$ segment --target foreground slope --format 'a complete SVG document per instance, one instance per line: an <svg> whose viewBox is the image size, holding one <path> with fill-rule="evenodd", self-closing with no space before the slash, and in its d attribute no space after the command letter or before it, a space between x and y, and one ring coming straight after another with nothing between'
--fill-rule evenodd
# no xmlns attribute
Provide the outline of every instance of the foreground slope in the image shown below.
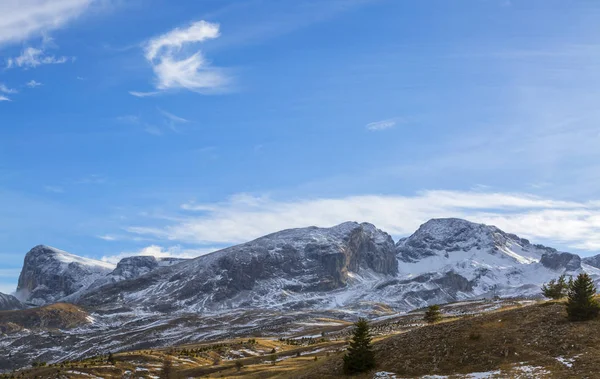
<svg viewBox="0 0 600 379"><path fill-rule="evenodd" d="M449 375L453 377L522 378L541 377L564 378L592 378L600 376L600 320L581 322L569 322L566 318L565 306L561 303L549 302L486 314L476 317L465 317L457 320L424 327L377 341L373 346L378 365L376 370L358 378L373 378L375 372L388 372L388 379L394 374L399 378L432 375ZM291 378L342 378L342 354L331 357L309 369L305 369L285 376Z"/></svg>

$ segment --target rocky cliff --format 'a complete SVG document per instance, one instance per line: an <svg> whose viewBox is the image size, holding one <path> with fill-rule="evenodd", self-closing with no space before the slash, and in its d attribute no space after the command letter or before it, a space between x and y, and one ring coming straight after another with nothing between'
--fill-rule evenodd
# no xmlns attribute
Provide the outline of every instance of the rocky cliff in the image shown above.
<svg viewBox="0 0 600 379"><path fill-rule="evenodd" d="M81 257L44 245L39 245L30 250L25 257L23 267L18 282L17 297L27 303L38 305L56 302L64 297L85 289L96 280L113 271L114 265L104 262Z"/></svg>
<svg viewBox="0 0 600 379"><path fill-rule="evenodd" d="M0 293L0 311L13 310L23 309L24 307L22 303L15 297L11 295Z"/></svg>

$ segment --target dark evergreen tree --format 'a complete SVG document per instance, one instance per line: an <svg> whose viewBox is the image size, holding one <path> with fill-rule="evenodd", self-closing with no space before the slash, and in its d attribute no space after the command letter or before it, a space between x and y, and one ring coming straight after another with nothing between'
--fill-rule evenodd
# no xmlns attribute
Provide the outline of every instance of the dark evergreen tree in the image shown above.
<svg viewBox="0 0 600 379"><path fill-rule="evenodd" d="M235 365L236 368L238 372L241 371L244 366L244 365L240 360L236 360Z"/></svg>
<svg viewBox="0 0 600 379"><path fill-rule="evenodd" d="M366 319L360 318L355 324L353 334L347 354L344 357L343 369L346 374L351 374L365 372L375 368L376 364L371 344L371 339L369 325Z"/></svg>
<svg viewBox="0 0 600 379"><path fill-rule="evenodd" d="M437 305L433 305L428 308L424 315L424 320L428 323L432 324L442 319L441 318L440 307Z"/></svg>
<svg viewBox="0 0 600 379"><path fill-rule="evenodd" d="M163 362L162 369L160 375L160 379L169 379L173 377L172 368L172 363L171 359L166 358Z"/></svg>
<svg viewBox="0 0 600 379"><path fill-rule="evenodd" d="M107 362L108 364L113 365L115 364L115 360L112 353L110 352L108 353Z"/></svg>
<svg viewBox="0 0 600 379"><path fill-rule="evenodd" d="M572 282L572 277L568 283L567 283L565 275L561 275L558 280L559 281L552 279L549 283L542 285L542 292L545 297L555 300L557 300L567 296L570 285Z"/></svg>
<svg viewBox="0 0 600 379"><path fill-rule="evenodd" d="M582 321L592 319L598 316L600 309L600 305L595 298L596 290L592 278L586 273L581 273L573 282L568 292L567 311L569 320L574 321Z"/></svg>

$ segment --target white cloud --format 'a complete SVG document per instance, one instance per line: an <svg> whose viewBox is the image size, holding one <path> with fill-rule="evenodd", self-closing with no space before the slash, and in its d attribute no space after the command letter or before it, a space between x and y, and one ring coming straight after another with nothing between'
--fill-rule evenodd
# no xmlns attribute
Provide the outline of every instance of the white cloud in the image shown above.
<svg viewBox="0 0 600 379"><path fill-rule="evenodd" d="M0 101L11 101L8 97L1 95L0 96Z"/></svg>
<svg viewBox="0 0 600 379"><path fill-rule="evenodd" d="M283 202L264 197L237 195L223 203L211 204L182 204L183 210L201 212L164 227L128 227L128 232L174 241L203 244L214 243L239 243L282 229L314 225L319 226L330 226L349 220L370 222L397 237L411 234L424 222L432 218L449 217L461 217L472 221L494 224L506 231L549 244L559 244L573 248L589 250L600 249L600 204L592 202L583 203L548 199L525 194L447 191L426 191L413 196L393 196L371 195L302 200Z"/></svg>
<svg viewBox="0 0 600 379"><path fill-rule="evenodd" d="M52 55L48 55L41 49L31 47L27 47L26 49L22 51L21 55L17 57L8 59L7 64L7 68L18 67L30 68L34 68L41 65L52 64L62 64L68 62L70 58L64 56L58 57Z"/></svg>
<svg viewBox="0 0 600 379"><path fill-rule="evenodd" d="M41 36L43 33L61 28L84 12L94 0L2 0L0 3L0 45L21 42L33 37Z"/></svg>
<svg viewBox="0 0 600 379"><path fill-rule="evenodd" d="M392 128L398 123L395 119L386 119L388 120L383 120L375 122L368 123L365 128L372 131L379 131Z"/></svg>
<svg viewBox="0 0 600 379"><path fill-rule="evenodd" d="M144 98L142 97L147 97L156 95L160 93L161 92L156 91L150 92L129 91L129 92L132 96L139 97Z"/></svg>
<svg viewBox="0 0 600 379"><path fill-rule="evenodd" d="M187 249L183 248L178 245L165 248L155 245L150 245L138 251L132 252L123 252L119 254L110 256L103 256L100 260L107 262L114 263L114 264L118 263L121 259L132 256L153 256L157 258L171 257L176 258L194 258L218 250L217 248Z"/></svg>
<svg viewBox="0 0 600 379"><path fill-rule="evenodd" d="M229 82L229 78L218 68L212 67L197 47L199 43L219 37L219 24L211 23L204 21L193 22L188 28L177 28L167 33L152 39L145 44L145 56L151 65L156 78L155 87L160 90L186 89L197 92L213 92L225 88ZM156 94L152 92L145 92L129 91L132 95L141 97Z"/></svg>
<svg viewBox="0 0 600 379"><path fill-rule="evenodd" d="M7 94L17 93L18 91L14 89L12 89L6 86L5 84L1 83L0 84L0 92Z"/></svg>
<svg viewBox="0 0 600 379"><path fill-rule="evenodd" d="M30 81L26 83L26 86L30 88L34 88L42 85L43 84L34 80L30 80Z"/></svg>

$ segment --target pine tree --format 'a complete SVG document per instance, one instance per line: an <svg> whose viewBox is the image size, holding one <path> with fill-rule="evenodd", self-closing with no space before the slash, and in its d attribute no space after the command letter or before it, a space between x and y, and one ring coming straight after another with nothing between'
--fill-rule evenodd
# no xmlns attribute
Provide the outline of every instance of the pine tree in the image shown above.
<svg viewBox="0 0 600 379"><path fill-rule="evenodd" d="M581 321L593 319L598 316L600 309L600 305L594 297L596 293L596 289L590 276L586 273L581 273L573 282L568 292L567 311L569 320L574 321Z"/></svg>
<svg viewBox="0 0 600 379"><path fill-rule="evenodd" d="M548 283L542 286L542 292L544 296L551 299L556 300L560 299L566 296L570 287L572 283L572 277L569 281L569 283L567 283L565 275L561 275L557 281L553 279Z"/></svg>
<svg viewBox="0 0 600 379"><path fill-rule="evenodd" d="M108 364L113 365L115 364L115 360L112 353L110 352L108 353L107 362Z"/></svg>
<svg viewBox="0 0 600 379"><path fill-rule="evenodd" d="M169 359L165 359L163 362L162 369L160 374L160 378L163 379L169 379L173 376L172 369L172 361Z"/></svg>
<svg viewBox="0 0 600 379"><path fill-rule="evenodd" d="M355 324L353 335L347 354L344 357L344 363L343 367L346 374L351 374L365 372L375 368L376 364L374 355L371 346L371 338L369 330L369 325L366 319L360 318Z"/></svg>
<svg viewBox="0 0 600 379"><path fill-rule="evenodd" d="M440 320L441 318L440 307L437 305L431 305L425 313L424 317L424 321L428 322L428 323L432 324Z"/></svg>

